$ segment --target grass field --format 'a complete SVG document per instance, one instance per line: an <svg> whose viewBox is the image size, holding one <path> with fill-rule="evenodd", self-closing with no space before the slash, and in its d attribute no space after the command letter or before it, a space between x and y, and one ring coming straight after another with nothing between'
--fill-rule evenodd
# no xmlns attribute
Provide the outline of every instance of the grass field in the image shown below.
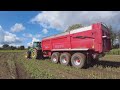
<svg viewBox="0 0 120 90"><path fill-rule="evenodd" d="M120 49L112 49L111 51L106 54L113 55L120 55Z"/></svg>
<svg viewBox="0 0 120 90"><path fill-rule="evenodd" d="M23 51L15 52L10 52L5 51L7 52L0 52L0 78L14 79L31 79L29 78L36 79L120 79L120 56L118 55L106 55L105 57L101 58L99 62L97 63L92 67L90 67L86 69L77 69L71 66L63 66L60 64L53 64L49 59L43 60L26 59L25 60Z"/></svg>

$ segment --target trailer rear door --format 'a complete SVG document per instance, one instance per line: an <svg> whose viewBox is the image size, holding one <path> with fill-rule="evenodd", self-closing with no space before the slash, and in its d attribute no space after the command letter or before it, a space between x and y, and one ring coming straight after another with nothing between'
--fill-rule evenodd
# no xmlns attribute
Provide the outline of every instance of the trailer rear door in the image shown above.
<svg viewBox="0 0 120 90"><path fill-rule="evenodd" d="M111 50L111 46L110 35L109 29L102 24L102 34L103 46L103 52L109 52L107 51Z"/></svg>

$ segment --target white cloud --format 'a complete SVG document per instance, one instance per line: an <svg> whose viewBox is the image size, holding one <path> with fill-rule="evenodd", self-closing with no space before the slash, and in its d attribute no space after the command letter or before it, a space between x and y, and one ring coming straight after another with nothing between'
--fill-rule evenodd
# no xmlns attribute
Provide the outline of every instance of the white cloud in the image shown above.
<svg viewBox="0 0 120 90"><path fill-rule="evenodd" d="M4 31L1 25L0 26L0 43L3 43L4 41Z"/></svg>
<svg viewBox="0 0 120 90"><path fill-rule="evenodd" d="M60 12L56 12L52 11L53 12L43 12L39 14L36 16L34 16L36 17L31 20L31 22L35 23L34 22L38 23L44 27L45 28L55 28L53 27L61 28L61 26L59 20L55 19L58 17L59 13ZM52 15L53 15L53 16L52 17Z"/></svg>
<svg viewBox="0 0 120 90"><path fill-rule="evenodd" d="M23 36L29 38L34 38L32 37L37 38L39 38L43 36L41 34L37 34L33 35L30 33L24 33Z"/></svg>
<svg viewBox="0 0 120 90"><path fill-rule="evenodd" d="M4 46L0 44L0 47Z"/></svg>
<svg viewBox="0 0 120 90"><path fill-rule="evenodd" d="M41 41L40 40L36 38L32 38L32 43L35 42Z"/></svg>
<svg viewBox="0 0 120 90"><path fill-rule="evenodd" d="M49 28L53 28L59 30L64 30L68 28L68 26L72 25L73 24L79 23L84 25L88 25L96 22L104 22L104 23L113 25L113 27L120 28L120 24L119 26L120 20L120 12L118 11L42 11L44 12L40 13L33 18L31 20L32 23L37 23L41 25L43 27L49 29Z"/></svg>
<svg viewBox="0 0 120 90"><path fill-rule="evenodd" d="M24 24L18 23L15 24L15 25L11 27L11 31L14 32L19 32L24 30L26 28L22 25Z"/></svg>
<svg viewBox="0 0 120 90"><path fill-rule="evenodd" d="M31 42L26 44L28 45L26 46L31 46Z"/></svg>
<svg viewBox="0 0 120 90"><path fill-rule="evenodd" d="M48 31L47 29L43 29L42 31L45 35L46 33L47 35Z"/></svg>
<svg viewBox="0 0 120 90"><path fill-rule="evenodd" d="M40 34L37 34L33 35L29 33L27 33L25 34L24 32L23 36L29 38L33 39L30 41L32 42L27 43L27 46L25 47L33 45L33 42L37 42L38 41L38 43L41 39L41 37L44 37ZM38 38L39 38L40 39L38 39Z"/></svg>
<svg viewBox="0 0 120 90"><path fill-rule="evenodd" d="M33 45L33 42L39 42L40 40L36 38L32 38L32 41L28 43L27 42L27 46L29 46Z"/></svg>
<svg viewBox="0 0 120 90"><path fill-rule="evenodd" d="M42 37L42 35L40 34L36 34L35 37L38 38Z"/></svg>
<svg viewBox="0 0 120 90"><path fill-rule="evenodd" d="M19 39L21 38L19 38L14 34L10 33L6 31L5 30L4 43L12 44L10 43L20 43L23 42Z"/></svg>
<svg viewBox="0 0 120 90"><path fill-rule="evenodd" d="M26 34L25 32L23 35L24 37L33 38L33 35L29 33Z"/></svg>
<svg viewBox="0 0 120 90"><path fill-rule="evenodd" d="M16 35L4 30L3 29L1 25L0 27L0 45L5 44L14 44L21 43L23 41L21 39L16 36Z"/></svg>

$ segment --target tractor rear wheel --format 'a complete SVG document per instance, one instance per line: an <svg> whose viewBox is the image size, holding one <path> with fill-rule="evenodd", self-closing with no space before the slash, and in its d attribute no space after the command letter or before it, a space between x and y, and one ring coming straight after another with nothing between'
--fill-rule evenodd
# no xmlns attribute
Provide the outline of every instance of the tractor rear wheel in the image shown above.
<svg viewBox="0 0 120 90"><path fill-rule="evenodd" d="M34 49L31 54L31 57L34 59L38 59L39 57L38 50Z"/></svg>

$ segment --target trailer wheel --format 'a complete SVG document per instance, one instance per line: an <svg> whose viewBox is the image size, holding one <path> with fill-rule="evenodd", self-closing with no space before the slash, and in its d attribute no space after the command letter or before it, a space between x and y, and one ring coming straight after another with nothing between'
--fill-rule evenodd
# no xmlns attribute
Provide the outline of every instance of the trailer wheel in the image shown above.
<svg viewBox="0 0 120 90"><path fill-rule="evenodd" d="M57 64L59 61L60 53L58 52L54 52L51 57L51 60L52 62Z"/></svg>
<svg viewBox="0 0 120 90"><path fill-rule="evenodd" d="M71 57L70 53L62 53L60 57L60 62L61 64L66 66L70 65L70 61Z"/></svg>
<svg viewBox="0 0 120 90"><path fill-rule="evenodd" d="M76 53L72 55L71 62L72 66L76 67L77 68L81 68L79 69L84 68L86 59L86 56L84 54L80 53Z"/></svg>

